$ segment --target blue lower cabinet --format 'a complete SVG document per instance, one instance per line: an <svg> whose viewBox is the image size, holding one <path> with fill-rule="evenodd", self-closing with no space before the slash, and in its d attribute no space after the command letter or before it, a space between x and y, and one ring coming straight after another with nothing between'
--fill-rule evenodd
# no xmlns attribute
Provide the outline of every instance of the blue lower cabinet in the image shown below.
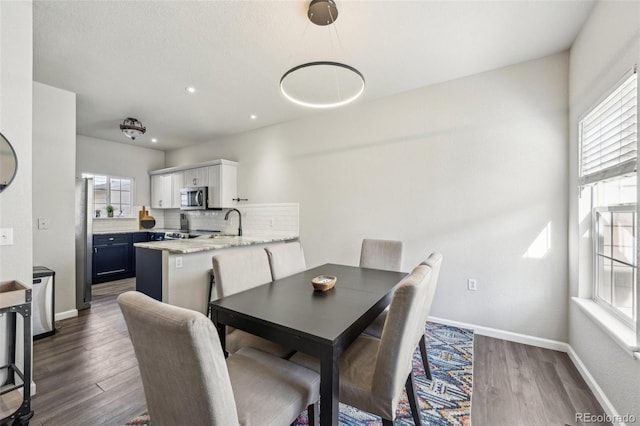
<svg viewBox="0 0 640 426"><path fill-rule="evenodd" d="M135 276L135 271L133 265L133 246L132 233L120 233L118 234L102 234L93 236L93 276L92 283L95 284L120 279L129 278Z"/></svg>

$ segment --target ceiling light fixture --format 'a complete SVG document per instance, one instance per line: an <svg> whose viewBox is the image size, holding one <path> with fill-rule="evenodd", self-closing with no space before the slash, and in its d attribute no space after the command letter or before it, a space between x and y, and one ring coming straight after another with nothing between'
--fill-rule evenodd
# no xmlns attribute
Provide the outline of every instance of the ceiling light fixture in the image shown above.
<svg viewBox="0 0 640 426"><path fill-rule="evenodd" d="M189 86L184 89L187 91L187 92L192 94L196 92L196 91L195 87Z"/></svg>
<svg viewBox="0 0 640 426"><path fill-rule="evenodd" d="M280 90L285 98L299 105L315 108L330 108L345 105L355 100L363 93L365 86L364 76L354 67L337 62L327 61L315 61L296 66L287 71L280 80ZM325 26L333 24L337 18L338 11L334 0L311 0L308 11L308 17L310 21L319 26Z"/></svg>
<svg viewBox="0 0 640 426"><path fill-rule="evenodd" d="M145 133L146 131L146 127L144 127L140 121L134 118L126 118L120 126L120 129L125 135L133 140L137 137Z"/></svg>
<svg viewBox="0 0 640 426"><path fill-rule="evenodd" d="M152 138L151 141L153 143L157 143L157 139L156 138Z"/></svg>
<svg viewBox="0 0 640 426"><path fill-rule="evenodd" d="M252 120L256 120L257 118L258 117L254 114L251 114L250 117Z"/></svg>

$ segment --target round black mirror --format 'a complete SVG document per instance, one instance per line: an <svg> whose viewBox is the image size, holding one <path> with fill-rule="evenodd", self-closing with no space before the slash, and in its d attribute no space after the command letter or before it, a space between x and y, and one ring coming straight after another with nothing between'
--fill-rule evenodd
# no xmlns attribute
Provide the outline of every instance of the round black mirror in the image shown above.
<svg viewBox="0 0 640 426"><path fill-rule="evenodd" d="M17 169L17 157L14 149L7 139L0 132L0 192L10 185L16 175Z"/></svg>

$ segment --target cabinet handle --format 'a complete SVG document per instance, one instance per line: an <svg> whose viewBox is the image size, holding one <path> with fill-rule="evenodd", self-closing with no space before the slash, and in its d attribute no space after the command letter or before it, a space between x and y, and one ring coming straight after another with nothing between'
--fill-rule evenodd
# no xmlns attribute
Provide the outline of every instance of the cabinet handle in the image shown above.
<svg viewBox="0 0 640 426"><path fill-rule="evenodd" d="M123 272L126 270L124 269L116 269L118 270L113 270L104 272L100 272L96 274L98 276L110 274Z"/></svg>
<svg viewBox="0 0 640 426"><path fill-rule="evenodd" d="M97 255L98 249L96 248L94 248L94 253L96 253Z"/></svg>
<svg viewBox="0 0 640 426"><path fill-rule="evenodd" d="M110 237L109 240L109 241L113 241L115 238L114 237Z"/></svg>

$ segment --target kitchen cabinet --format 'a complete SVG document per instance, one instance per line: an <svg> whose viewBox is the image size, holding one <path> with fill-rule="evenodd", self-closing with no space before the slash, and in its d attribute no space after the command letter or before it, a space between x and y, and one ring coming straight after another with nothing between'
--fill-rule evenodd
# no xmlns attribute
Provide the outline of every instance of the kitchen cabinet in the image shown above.
<svg viewBox="0 0 640 426"><path fill-rule="evenodd" d="M180 191L184 186L184 172L177 172L173 173L151 175L151 207L158 209L180 208Z"/></svg>
<svg viewBox="0 0 640 426"><path fill-rule="evenodd" d="M136 252L135 248L133 244L141 242L147 242L150 240L150 236L148 232L135 232L131 234L131 239L130 266L132 274L135 276L136 268Z"/></svg>
<svg viewBox="0 0 640 426"><path fill-rule="evenodd" d="M208 208L230 208L235 206L233 199L237 197L237 165L222 163L208 167L208 172L209 179L208 184L209 192L208 197L209 203Z"/></svg>
<svg viewBox="0 0 640 426"><path fill-rule="evenodd" d="M201 163L161 169L149 172L151 179L151 207L157 209L180 208L181 201L180 192L181 188L198 187L208 187L208 208L231 208L235 206L234 198L238 198L237 191L237 162L221 159Z"/></svg>
<svg viewBox="0 0 640 426"><path fill-rule="evenodd" d="M117 234L102 234L93 236L93 284L124 278L132 276L132 242L131 233L121 233Z"/></svg>
<svg viewBox="0 0 640 426"><path fill-rule="evenodd" d="M198 167L196 168L188 169L184 171L184 181L186 187L193 187L208 186L209 180L209 167Z"/></svg>
<svg viewBox="0 0 640 426"><path fill-rule="evenodd" d="M170 174L165 175L155 175L151 176L151 208L162 209L171 208L172 204L172 178Z"/></svg>
<svg viewBox="0 0 640 426"><path fill-rule="evenodd" d="M181 192L180 194L181 189L185 187L184 180L184 172L175 172L171 174L171 208L180 208L181 204Z"/></svg>

